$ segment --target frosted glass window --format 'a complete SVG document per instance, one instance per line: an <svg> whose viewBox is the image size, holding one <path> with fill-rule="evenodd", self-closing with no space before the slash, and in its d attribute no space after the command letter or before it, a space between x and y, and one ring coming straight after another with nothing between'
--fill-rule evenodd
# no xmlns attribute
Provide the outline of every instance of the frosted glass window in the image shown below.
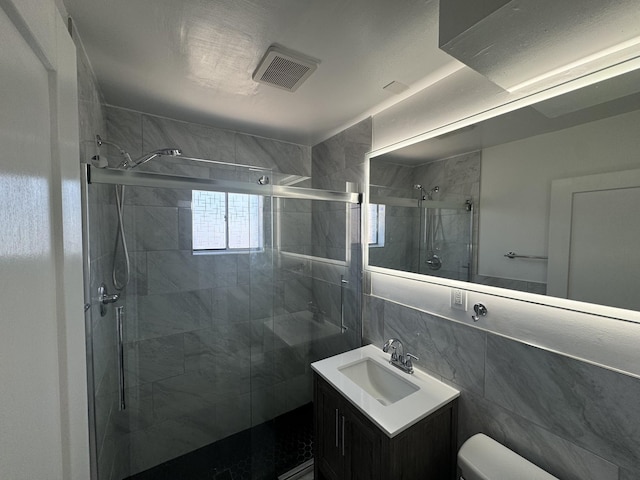
<svg viewBox="0 0 640 480"><path fill-rule="evenodd" d="M369 240L368 242L369 246L377 246L381 247L384 246L385 234L385 205L379 204L369 204Z"/></svg>
<svg viewBox="0 0 640 480"><path fill-rule="evenodd" d="M192 228L193 250L240 250L259 249L263 247L263 217L262 212L263 200L261 196L220 192L198 191L193 190L192 195Z"/></svg>

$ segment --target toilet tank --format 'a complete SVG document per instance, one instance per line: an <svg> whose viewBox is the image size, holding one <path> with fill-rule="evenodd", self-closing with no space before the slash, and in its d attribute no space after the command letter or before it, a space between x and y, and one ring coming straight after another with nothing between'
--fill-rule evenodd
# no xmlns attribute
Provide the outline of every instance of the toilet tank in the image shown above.
<svg viewBox="0 0 640 480"><path fill-rule="evenodd" d="M458 454L458 464L461 474L461 479L468 480L558 480L558 479L484 434L476 434L463 444Z"/></svg>

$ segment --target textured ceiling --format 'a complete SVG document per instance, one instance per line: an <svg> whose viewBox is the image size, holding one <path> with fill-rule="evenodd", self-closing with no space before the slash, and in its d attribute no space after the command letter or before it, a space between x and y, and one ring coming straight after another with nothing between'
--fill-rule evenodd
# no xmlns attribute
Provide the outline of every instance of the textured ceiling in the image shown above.
<svg viewBox="0 0 640 480"><path fill-rule="evenodd" d="M458 68L460 64L438 49L437 28L438 1L432 0L229 0L64 0L65 7L75 22L108 104L179 119L207 124L304 144L313 145L340 129L423 88L426 82L438 79L437 73ZM321 60L317 70L294 94L254 82L251 77L267 48L274 43ZM382 89L394 80L412 87L399 96Z"/></svg>

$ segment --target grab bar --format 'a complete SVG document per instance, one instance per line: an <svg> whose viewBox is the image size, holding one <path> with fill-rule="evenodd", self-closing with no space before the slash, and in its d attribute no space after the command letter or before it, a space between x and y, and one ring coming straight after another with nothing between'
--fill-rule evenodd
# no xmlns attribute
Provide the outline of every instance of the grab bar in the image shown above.
<svg viewBox="0 0 640 480"><path fill-rule="evenodd" d="M125 382L124 359L123 332L124 310L124 306L115 307L117 336L117 359L119 375L119 410L122 411L126 409L125 398Z"/></svg>
<svg viewBox="0 0 640 480"><path fill-rule="evenodd" d="M515 253L511 251L506 254L503 256L511 259L518 258L533 259L548 260L547 256L524 255L520 255Z"/></svg>
<svg viewBox="0 0 640 480"><path fill-rule="evenodd" d="M344 279L344 275L341 275L340 286L341 297L340 301L341 315L341 326L340 324L341 332L344 333L347 329L348 331L348 327L345 326L344 321L344 306L345 288L347 284L348 286L348 281Z"/></svg>

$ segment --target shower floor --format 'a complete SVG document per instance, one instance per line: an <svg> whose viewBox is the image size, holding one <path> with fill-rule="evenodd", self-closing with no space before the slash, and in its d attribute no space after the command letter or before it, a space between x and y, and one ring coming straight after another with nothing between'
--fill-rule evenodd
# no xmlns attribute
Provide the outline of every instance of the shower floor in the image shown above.
<svg viewBox="0 0 640 480"><path fill-rule="evenodd" d="M313 409L311 403L286 413L268 422L238 433L217 442L176 458L128 478L127 480L276 480L278 476L313 458Z"/></svg>

